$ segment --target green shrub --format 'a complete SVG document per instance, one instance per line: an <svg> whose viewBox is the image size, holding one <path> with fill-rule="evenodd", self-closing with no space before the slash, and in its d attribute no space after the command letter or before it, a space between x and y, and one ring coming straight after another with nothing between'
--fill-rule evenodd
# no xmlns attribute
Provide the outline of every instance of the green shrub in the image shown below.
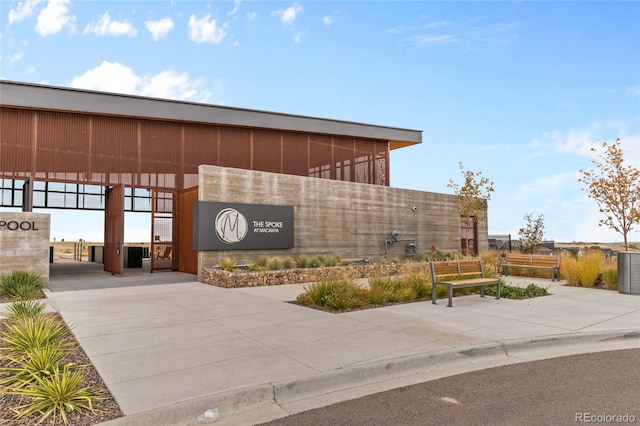
<svg viewBox="0 0 640 426"><path fill-rule="evenodd" d="M248 265L248 269L251 271L257 271L255 272L262 271L266 271L266 266L262 266L254 263Z"/></svg>
<svg viewBox="0 0 640 426"><path fill-rule="evenodd" d="M538 286L532 283L525 288L509 285L502 282L501 285L501 297L508 299L521 299L530 298L548 295L548 289L543 287ZM494 296L497 291L497 286L495 285L485 287L485 294L487 295Z"/></svg>
<svg viewBox="0 0 640 426"><path fill-rule="evenodd" d="M300 255L296 257L295 261L298 268L305 268L309 267L310 260L307 256L303 255Z"/></svg>
<svg viewBox="0 0 640 426"><path fill-rule="evenodd" d="M344 280L324 280L311 285L305 289L308 297L313 304L320 307L325 307L334 310L354 309L363 306L362 297L363 293L361 289L351 282Z"/></svg>
<svg viewBox="0 0 640 426"><path fill-rule="evenodd" d="M386 290L380 286L375 286L370 288L367 294L367 300L369 304L376 305L381 305L389 303Z"/></svg>
<svg viewBox="0 0 640 426"><path fill-rule="evenodd" d="M282 259L282 268L285 269L291 269L296 267L296 263L295 260L289 257L286 257Z"/></svg>
<svg viewBox="0 0 640 426"><path fill-rule="evenodd" d="M27 397L27 402L23 405L16 408L16 417L20 418L35 415L39 416L39 423L50 419L52 423L61 421L67 424L67 413L85 410L93 412L92 400L99 398L90 388L82 386L83 375L81 371L65 366L55 370L52 374L45 377L38 377L27 387L11 390L6 393Z"/></svg>
<svg viewBox="0 0 640 426"><path fill-rule="evenodd" d="M18 300L10 304L3 315L8 319L14 321L23 320L40 316L44 311L46 304L38 300Z"/></svg>
<svg viewBox="0 0 640 426"><path fill-rule="evenodd" d="M14 271L12 274L1 276L0 283L0 296L4 296L19 300L31 300L40 297L42 290L46 287L46 283L41 276L42 275L24 271Z"/></svg>
<svg viewBox="0 0 640 426"><path fill-rule="evenodd" d="M327 257L325 262L325 266L330 267L339 266L341 262L341 258L340 257L336 255L332 255Z"/></svg>
<svg viewBox="0 0 640 426"><path fill-rule="evenodd" d="M604 267L602 273L604 283L604 287L607 289L614 290L618 288L618 281L617 266L613 265L609 265Z"/></svg>
<svg viewBox="0 0 640 426"><path fill-rule="evenodd" d="M269 257L266 264L266 269L269 270L273 271L274 270L278 270L282 269L282 259L279 257Z"/></svg>
<svg viewBox="0 0 640 426"><path fill-rule="evenodd" d="M264 255L260 255L256 258L255 265L263 267L266 267L268 259L268 256Z"/></svg>
<svg viewBox="0 0 640 426"><path fill-rule="evenodd" d="M309 260L308 265L307 267L311 268L315 268L322 267L324 259L322 255L317 255L319 256L314 256L310 259Z"/></svg>
<svg viewBox="0 0 640 426"><path fill-rule="evenodd" d="M216 266L221 269L226 271L233 272L237 270L237 266L235 262L232 258L228 257L227 257Z"/></svg>
<svg viewBox="0 0 640 426"><path fill-rule="evenodd" d="M431 284L422 280L410 280L409 283L417 299L421 299L425 298L430 297L432 289Z"/></svg>
<svg viewBox="0 0 640 426"><path fill-rule="evenodd" d="M374 279L370 284L370 292L385 294L386 302L390 303L405 302L416 300L418 297L414 288L414 282L400 278L382 278Z"/></svg>

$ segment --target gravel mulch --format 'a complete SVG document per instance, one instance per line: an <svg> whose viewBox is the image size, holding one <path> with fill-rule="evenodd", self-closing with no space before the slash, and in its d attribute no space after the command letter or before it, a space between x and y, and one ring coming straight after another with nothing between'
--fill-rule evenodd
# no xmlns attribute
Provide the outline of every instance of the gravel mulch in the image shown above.
<svg viewBox="0 0 640 426"><path fill-rule="evenodd" d="M68 425L79 426L86 426L93 425L123 416L121 410L102 379L81 347L77 345L76 349L66 358L65 362L86 366L83 370L84 378L81 385L92 389L99 397L92 401L94 412L86 411L67 413ZM31 426L38 423L39 417L32 416L14 420L14 413L11 409L25 403L19 396L2 394L0 398L0 424L15 426ZM12 363L0 354L0 368L8 367ZM61 421L54 423L50 419L40 424L63 424ZM4 321L0 321L0 333L5 332ZM75 340L72 334L68 332L69 339ZM1 372L0 377L4 377Z"/></svg>

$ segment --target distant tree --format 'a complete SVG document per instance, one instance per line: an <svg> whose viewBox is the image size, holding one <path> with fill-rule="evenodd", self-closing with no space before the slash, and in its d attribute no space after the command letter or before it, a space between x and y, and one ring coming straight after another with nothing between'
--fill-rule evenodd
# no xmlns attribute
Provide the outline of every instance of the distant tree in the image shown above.
<svg viewBox="0 0 640 426"><path fill-rule="evenodd" d="M523 215L526 222L525 227L519 229L520 242L523 250L533 254L536 247L542 243L544 235L544 217L541 213L536 219L533 219L533 215L531 213Z"/></svg>
<svg viewBox="0 0 640 426"><path fill-rule="evenodd" d="M485 177L481 177L482 172L465 171L463 164L460 162L459 167L462 174L464 183L460 185L449 179L448 187L454 190L458 210L460 214L462 224L465 226L465 235L464 235L466 250L465 254L469 255L469 229L473 229L475 224L486 218L487 204L491 197L491 193L494 192L494 183Z"/></svg>
<svg viewBox="0 0 640 426"><path fill-rule="evenodd" d="M588 192L589 197L594 199L598 205L599 210L607 217L599 221L599 226L605 226L623 235L625 251L628 251L628 235L640 221L640 169L631 165L625 165L623 151L619 137L613 144L602 143L603 153L598 155L602 162L594 159L590 161L596 166L595 170L586 171L581 169L582 177L578 180L585 185L584 191ZM592 152L597 152L597 148L592 148Z"/></svg>

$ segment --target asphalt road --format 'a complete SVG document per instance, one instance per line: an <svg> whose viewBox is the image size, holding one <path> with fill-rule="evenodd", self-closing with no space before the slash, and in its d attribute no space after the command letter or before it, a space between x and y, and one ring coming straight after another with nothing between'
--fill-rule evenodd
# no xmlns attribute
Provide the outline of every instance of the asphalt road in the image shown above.
<svg viewBox="0 0 640 426"><path fill-rule="evenodd" d="M301 413L263 424L273 426L340 425L534 425L619 424L640 424L640 348L571 356L494 368L440 379L376 394Z"/></svg>

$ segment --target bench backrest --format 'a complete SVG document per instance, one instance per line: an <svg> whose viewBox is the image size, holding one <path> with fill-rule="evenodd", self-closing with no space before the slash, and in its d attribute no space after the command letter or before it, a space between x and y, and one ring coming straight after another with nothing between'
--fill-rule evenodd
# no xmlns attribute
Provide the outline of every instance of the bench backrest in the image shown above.
<svg viewBox="0 0 640 426"><path fill-rule="evenodd" d="M471 260L469 261L448 261L430 262L431 277L433 282L437 281L437 277L471 275L480 275L480 277L484 277L483 265L481 260Z"/></svg>
<svg viewBox="0 0 640 426"><path fill-rule="evenodd" d="M560 255L537 255L533 254L532 257L532 264L535 265L545 266L552 267L560 267Z"/></svg>
<svg viewBox="0 0 640 426"><path fill-rule="evenodd" d="M560 256L554 255L541 255L531 254L511 253L506 254L506 263L512 265L533 265L537 266L558 267L560 266Z"/></svg>

